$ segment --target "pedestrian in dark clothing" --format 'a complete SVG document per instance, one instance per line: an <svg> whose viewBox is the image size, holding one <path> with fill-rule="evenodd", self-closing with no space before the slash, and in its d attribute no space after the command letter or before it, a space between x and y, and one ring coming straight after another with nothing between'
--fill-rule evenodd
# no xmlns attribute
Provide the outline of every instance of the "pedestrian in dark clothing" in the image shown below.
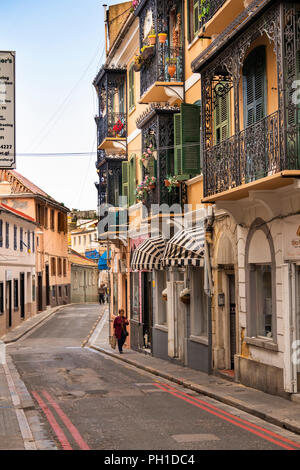
<svg viewBox="0 0 300 470"><path fill-rule="evenodd" d="M99 290L99 302L100 304L104 304L105 302L105 290L106 292L105 285L103 284L101 284Z"/></svg>
<svg viewBox="0 0 300 470"><path fill-rule="evenodd" d="M118 348L121 355L123 352L122 348L128 335L127 330L126 332L126 327L129 323L125 316L124 311L123 309L119 309L119 314L114 320L113 326L115 331L115 335L117 339L118 343Z"/></svg>

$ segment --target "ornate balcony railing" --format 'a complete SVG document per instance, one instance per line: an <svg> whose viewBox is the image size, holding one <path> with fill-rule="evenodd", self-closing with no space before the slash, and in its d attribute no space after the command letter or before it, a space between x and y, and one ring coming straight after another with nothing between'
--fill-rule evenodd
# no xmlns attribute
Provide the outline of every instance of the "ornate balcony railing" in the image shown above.
<svg viewBox="0 0 300 470"><path fill-rule="evenodd" d="M182 47L178 47L172 48L165 44L158 42L155 47L156 49L154 56L150 59L147 60L141 71L141 95L143 95L147 89L157 81L168 82L182 82L184 79L184 75L183 52ZM169 68L172 64L176 67L173 75L173 70Z"/></svg>
<svg viewBox="0 0 300 470"><path fill-rule="evenodd" d="M200 25L201 26L203 27L216 13L223 5L226 1L227 0L204 0L199 7L199 11Z"/></svg>
<svg viewBox="0 0 300 470"><path fill-rule="evenodd" d="M281 171L290 169L291 165L284 157L283 141L279 124L279 113L275 112L237 134L204 151L204 195L209 196L222 192L276 173ZM297 164L298 168L292 168L293 169L300 169L299 161ZM292 166L296 166L294 160Z"/></svg>
<svg viewBox="0 0 300 470"><path fill-rule="evenodd" d="M126 113L110 112L99 119L98 124L98 146L106 138L125 138L127 134Z"/></svg>

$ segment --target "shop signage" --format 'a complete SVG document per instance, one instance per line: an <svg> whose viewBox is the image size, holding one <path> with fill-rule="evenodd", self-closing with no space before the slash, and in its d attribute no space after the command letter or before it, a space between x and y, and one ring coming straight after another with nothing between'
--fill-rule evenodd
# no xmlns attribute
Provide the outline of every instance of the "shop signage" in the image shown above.
<svg viewBox="0 0 300 470"><path fill-rule="evenodd" d="M11 169L15 168L15 98L15 52L10 52L0 51L0 169Z"/></svg>
<svg viewBox="0 0 300 470"><path fill-rule="evenodd" d="M284 244L284 260L289 261L300 261L300 216L298 215L285 219L284 224L283 242Z"/></svg>

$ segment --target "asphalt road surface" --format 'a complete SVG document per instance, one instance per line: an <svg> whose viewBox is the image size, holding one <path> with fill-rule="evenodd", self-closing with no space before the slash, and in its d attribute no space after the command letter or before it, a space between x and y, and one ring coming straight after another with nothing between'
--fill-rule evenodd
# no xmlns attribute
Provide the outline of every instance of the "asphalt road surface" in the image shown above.
<svg viewBox="0 0 300 470"><path fill-rule="evenodd" d="M83 341L88 335L100 312L98 305L79 305L64 308L43 325L36 330L8 348L19 373L35 402L40 418L51 441L55 443L58 449L71 450L230 450L285 450L300 449L300 437L229 406L190 391L128 365L91 349L81 347Z"/></svg>

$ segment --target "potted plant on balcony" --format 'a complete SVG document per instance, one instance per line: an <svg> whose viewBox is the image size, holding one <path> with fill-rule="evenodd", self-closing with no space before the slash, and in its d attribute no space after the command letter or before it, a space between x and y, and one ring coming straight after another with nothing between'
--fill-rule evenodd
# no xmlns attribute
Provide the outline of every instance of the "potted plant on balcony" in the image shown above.
<svg viewBox="0 0 300 470"><path fill-rule="evenodd" d="M158 38L160 43L165 43L167 38L167 33L158 33Z"/></svg>
<svg viewBox="0 0 300 470"><path fill-rule="evenodd" d="M141 55L144 61L150 58L154 55L154 46L152 45L146 45L141 48Z"/></svg>
<svg viewBox="0 0 300 470"><path fill-rule="evenodd" d="M155 189L156 185L156 178L153 176L147 175L149 176L146 176L144 181L147 192L148 191Z"/></svg>
<svg viewBox="0 0 300 470"><path fill-rule="evenodd" d="M149 162L152 159L150 158L154 158L153 151L153 145L152 143L147 147L146 151L143 152L141 160L145 168L148 168Z"/></svg>
<svg viewBox="0 0 300 470"><path fill-rule="evenodd" d="M180 185L180 183L177 177L175 176L167 176L167 179L164 180L166 186L169 192L171 192L175 187L179 187Z"/></svg>
<svg viewBox="0 0 300 470"><path fill-rule="evenodd" d="M210 0L201 0L200 4L199 15L199 19L201 23L202 19L209 15L210 7Z"/></svg>
<svg viewBox="0 0 300 470"><path fill-rule="evenodd" d="M149 45L155 45L156 41L156 34L154 29L152 29L149 34L148 37Z"/></svg>
<svg viewBox="0 0 300 470"><path fill-rule="evenodd" d="M134 58L134 63L133 68L135 72L136 72L140 71L143 65L143 57L140 55L136 55Z"/></svg>
<svg viewBox="0 0 300 470"><path fill-rule="evenodd" d="M177 58L167 58L166 60L168 64L168 72L171 78L173 78L175 74L177 65Z"/></svg>
<svg viewBox="0 0 300 470"><path fill-rule="evenodd" d="M118 120L113 127L113 131L114 131L116 137L120 137L120 133L121 133L124 127L124 125L119 118Z"/></svg>

